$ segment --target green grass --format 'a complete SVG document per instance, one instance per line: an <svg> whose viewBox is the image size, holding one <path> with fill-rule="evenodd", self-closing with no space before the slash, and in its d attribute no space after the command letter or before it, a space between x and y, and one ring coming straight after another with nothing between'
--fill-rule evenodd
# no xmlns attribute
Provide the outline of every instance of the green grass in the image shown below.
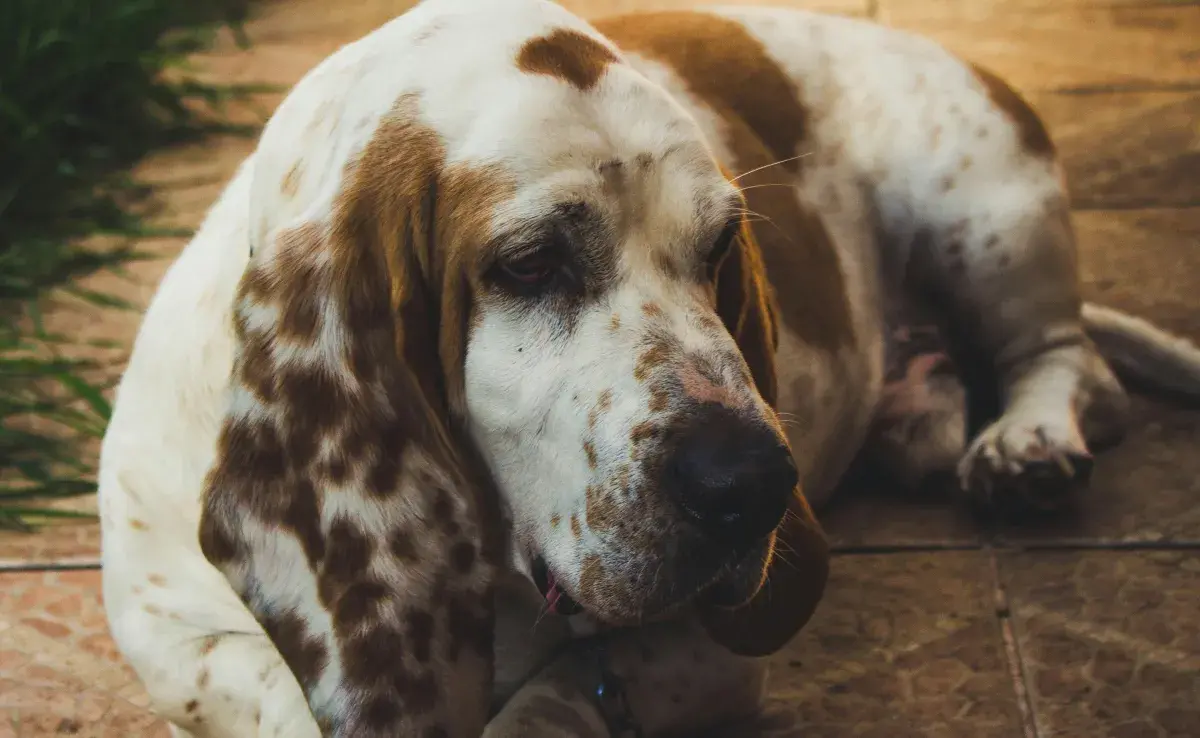
<svg viewBox="0 0 1200 738"><path fill-rule="evenodd" d="M82 451L102 435L110 411L105 392L114 379L115 367L77 358L86 337L49 335L40 317L49 299L65 294L98 310L127 309L117 297L83 290L77 281L104 269L117 269L140 256L131 244L148 231L143 223L152 200L148 189L129 178L130 168L149 151L229 128L220 121L221 105L252 90L199 84L186 76L186 57L207 45L218 23L241 23L248 0L3 0L0 4L0 527L25 529L42 520L69 514L45 507L46 501L89 494L95 490L95 461ZM163 71L183 69L184 73L164 76Z"/></svg>

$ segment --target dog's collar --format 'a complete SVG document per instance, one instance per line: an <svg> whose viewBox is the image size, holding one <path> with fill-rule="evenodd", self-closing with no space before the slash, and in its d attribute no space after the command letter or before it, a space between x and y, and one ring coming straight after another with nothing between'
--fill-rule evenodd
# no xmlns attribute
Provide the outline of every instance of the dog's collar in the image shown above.
<svg viewBox="0 0 1200 738"><path fill-rule="evenodd" d="M611 670L608 657L608 648L603 638L595 638L591 647L596 673L595 685L592 694L601 716L613 738L643 738L643 733L634 719L627 698L625 681Z"/></svg>

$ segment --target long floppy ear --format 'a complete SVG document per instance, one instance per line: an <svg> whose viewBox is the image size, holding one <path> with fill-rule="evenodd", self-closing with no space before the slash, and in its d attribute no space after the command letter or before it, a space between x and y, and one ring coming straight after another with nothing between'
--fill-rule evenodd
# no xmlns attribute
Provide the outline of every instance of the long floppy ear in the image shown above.
<svg viewBox="0 0 1200 738"><path fill-rule="evenodd" d="M294 138L327 111L303 112L304 98L286 110L291 119L268 128L252 163L257 202L251 220L253 252L239 288L234 314L236 343L229 402L204 494L200 534L203 553L226 577L294 673L324 736L436 735L477 738L485 724L491 687L491 587L497 558L486 476L475 462L451 410L464 344L465 289L451 276L454 228L439 225L439 215L471 179L461 172L448 178L439 137L420 122L416 98L406 97L351 143L332 137L307 148Z"/></svg>
<svg viewBox="0 0 1200 738"><path fill-rule="evenodd" d="M827 540L799 486L791 501L784 521L776 532L772 558L767 570L765 583L749 603L735 609L707 608L700 614L706 628L713 638L735 653L748 656L766 656L780 649L808 622L822 596L828 575L829 557ZM778 388L774 365L778 328L773 295L765 274L760 248L748 223L743 223L733 246L719 266L716 277L717 308L721 318L739 346L760 393L769 405L776 407Z"/></svg>

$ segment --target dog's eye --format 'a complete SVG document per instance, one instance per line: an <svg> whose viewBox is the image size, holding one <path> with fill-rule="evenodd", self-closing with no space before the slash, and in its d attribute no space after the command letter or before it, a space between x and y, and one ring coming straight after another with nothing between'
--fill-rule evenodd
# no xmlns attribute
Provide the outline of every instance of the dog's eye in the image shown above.
<svg viewBox="0 0 1200 738"><path fill-rule="evenodd" d="M709 252L707 259L707 265L709 280L715 279L717 268L728 253L742 223L741 218L737 217L729 221L718 236Z"/></svg>
<svg viewBox="0 0 1200 738"><path fill-rule="evenodd" d="M507 277L518 284L528 287L536 287L546 284L554 278L561 268L561 263L556 255L546 250L542 250L503 262L500 266L500 271Z"/></svg>

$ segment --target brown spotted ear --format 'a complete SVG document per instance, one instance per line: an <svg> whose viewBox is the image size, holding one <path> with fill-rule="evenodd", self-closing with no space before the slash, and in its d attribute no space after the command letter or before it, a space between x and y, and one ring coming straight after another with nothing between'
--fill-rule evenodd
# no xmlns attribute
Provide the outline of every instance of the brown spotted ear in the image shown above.
<svg viewBox="0 0 1200 738"><path fill-rule="evenodd" d="M705 627L713 638L735 653L747 656L766 656L780 649L808 622L823 594L828 575L829 553L826 538L801 490L797 488L783 523L775 534L774 549L766 573L765 583L748 603L736 608L705 608L701 614ZM760 393L769 405L775 407L778 395L774 360L777 343L777 322L772 292L765 273L760 248L748 223L744 221L733 246L718 268L715 287L718 313L740 348Z"/></svg>
<svg viewBox="0 0 1200 738"><path fill-rule="evenodd" d="M303 147L271 145L269 126L254 171L256 192L273 187L287 196L264 209L265 226L240 284L234 313L236 346L229 401L204 494L200 537L203 553L228 579L294 674L324 735L362 737L408 735L479 736L486 720L491 689L492 585L497 546L486 473L475 463L453 410L460 384L469 296L462 278L463 244L476 236L463 231L480 218L443 219L457 210L488 211L480 179L467 170L446 171L438 137L420 122L414 101L401 99L349 165L305 173L303 160L287 162L280 150L299 157Z"/></svg>

